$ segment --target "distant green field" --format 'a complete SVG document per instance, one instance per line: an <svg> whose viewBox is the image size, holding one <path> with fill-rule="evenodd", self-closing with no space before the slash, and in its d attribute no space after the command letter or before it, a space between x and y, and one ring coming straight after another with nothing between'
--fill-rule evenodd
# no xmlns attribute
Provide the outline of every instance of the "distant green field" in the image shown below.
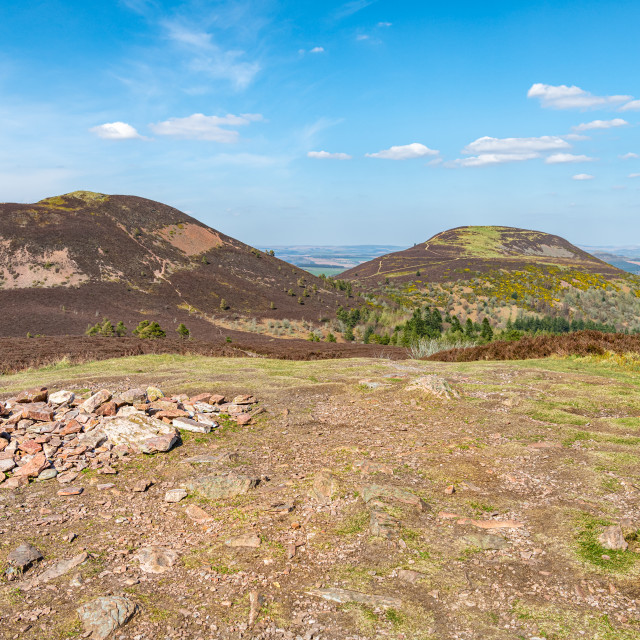
<svg viewBox="0 0 640 640"><path fill-rule="evenodd" d="M322 274L326 276L334 276L343 272L345 269L340 267L336 268L309 267L300 267L313 275L318 276Z"/></svg>

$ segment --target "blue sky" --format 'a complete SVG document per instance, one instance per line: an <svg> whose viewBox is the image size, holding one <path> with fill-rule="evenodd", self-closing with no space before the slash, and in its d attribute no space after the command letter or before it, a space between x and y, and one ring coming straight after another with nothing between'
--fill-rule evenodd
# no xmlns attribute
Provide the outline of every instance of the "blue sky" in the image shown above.
<svg viewBox="0 0 640 640"><path fill-rule="evenodd" d="M449 227L467 224L499 224L546 230L582 244L640 244L640 76L638 72L640 3L627 1L484 2L294 1L33 0L27 4L0 0L0 200L26 202L78 189L139 195L168 203L237 238L255 245L392 243L411 245Z"/></svg>

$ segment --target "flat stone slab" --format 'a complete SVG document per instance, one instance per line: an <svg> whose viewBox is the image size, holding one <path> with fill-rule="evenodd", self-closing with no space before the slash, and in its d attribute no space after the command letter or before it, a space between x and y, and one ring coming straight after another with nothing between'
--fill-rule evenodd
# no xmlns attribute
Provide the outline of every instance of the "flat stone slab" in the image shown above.
<svg viewBox="0 0 640 640"><path fill-rule="evenodd" d="M253 533L247 533L227 539L225 542L226 546L235 547L258 548L261 544L261 539L257 534Z"/></svg>
<svg viewBox="0 0 640 640"><path fill-rule="evenodd" d="M158 574L167 572L172 568L178 558L178 553L171 549L161 547L151 546L140 548L137 554L137 558L140 564L140 569L144 572Z"/></svg>
<svg viewBox="0 0 640 640"><path fill-rule="evenodd" d="M211 475L198 478L187 484L187 489L209 499L231 498L240 495L245 494L251 489L255 488L259 483L259 478L240 475L231 474L226 476L218 475Z"/></svg>
<svg viewBox="0 0 640 640"><path fill-rule="evenodd" d="M503 537L490 534L470 534L463 537L463 541L471 546L486 550L502 550L508 548L508 542Z"/></svg>
<svg viewBox="0 0 640 640"><path fill-rule="evenodd" d="M352 602L374 607L391 608L398 608L402 606L403 602L399 599L391 597L367 594L350 590L334 588L326 589L311 589L305 593L331 601L345 604Z"/></svg>
<svg viewBox="0 0 640 640"><path fill-rule="evenodd" d="M69 559L57 562L38 576L27 582L24 582L19 585L23 590L28 590L38 585L55 579L67 573L72 569L86 561L88 554L83 552Z"/></svg>
<svg viewBox="0 0 640 640"><path fill-rule="evenodd" d="M212 424L210 423L199 422L191 419L183 417L173 419L172 424L175 428L181 429L193 432L202 433L210 433L212 429Z"/></svg>
<svg viewBox="0 0 640 640"><path fill-rule="evenodd" d="M389 499L412 505L423 511L428 511L430 508L424 500L407 490L397 487L372 484L362 488L361 493L363 500L367 503L375 498Z"/></svg>

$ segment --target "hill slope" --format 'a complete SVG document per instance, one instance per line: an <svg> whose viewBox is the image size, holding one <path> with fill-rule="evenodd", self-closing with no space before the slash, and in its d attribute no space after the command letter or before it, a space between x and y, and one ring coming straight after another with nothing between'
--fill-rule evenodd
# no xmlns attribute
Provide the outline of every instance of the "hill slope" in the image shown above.
<svg viewBox="0 0 640 640"><path fill-rule="evenodd" d="M0 336L23 336L28 332L54 335L83 333L87 326L106 316L115 321L123 319L130 328L143 319L163 321L170 328L185 321L201 338L220 333L204 316L232 321L235 316L316 319L334 311L339 299L344 304L344 297L331 290L323 290L323 281L281 260L252 248L207 226L174 208L141 197L100 194L81 191L45 199L35 204L0 204ZM221 300L227 301L229 309L221 310Z"/></svg>
<svg viewBox="0 0 640 640"><path fill-rule="evenodd" d="M497 270L520 270L532 265L572 268L616 278L620 270L594 257L558 236L540 232L508 227L488 226L467 226L448 230L437 234L427 241L405 250L388 254L343 272L341 278L379 284L387 278L400 282L413 280L419 277L424 281L439 282L454 281Z"/></svg>

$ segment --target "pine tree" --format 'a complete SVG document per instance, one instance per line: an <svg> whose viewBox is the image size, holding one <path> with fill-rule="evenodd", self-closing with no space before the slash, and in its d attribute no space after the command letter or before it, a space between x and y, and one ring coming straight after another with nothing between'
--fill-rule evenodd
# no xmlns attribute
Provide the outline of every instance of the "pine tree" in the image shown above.
<svg viewBox="0 0 640 640"><path fill-rule="evenodd" d="M116 326L115 329L115 335L119 337L122 337L126 335L128 330L126 326L124 325L123 321L119 321Z"/></svg>
<svg viewBox="0 0 640 640"><path fill-rule="evenodd" d="M493 331L490 325L489 321L487 317L485 317L482 322L481 335L482 339L489 342L493 339Z"/></svg>
<svg viewBox="0 0 640 640"><path fill-rule="evenodd" d="M190 330L186 327L184 323L181 323L176 330L176 331L180 336L180 337L184 339L188 339L190 336Z"/></svg>
<svg viewBox="0 0 640 640"><path fill-rule="evenodd" d="M104 319L102 326L100 331L102 336L107 337L112 337L114 334L114 329L112 324L109 319Z"/></svg>

